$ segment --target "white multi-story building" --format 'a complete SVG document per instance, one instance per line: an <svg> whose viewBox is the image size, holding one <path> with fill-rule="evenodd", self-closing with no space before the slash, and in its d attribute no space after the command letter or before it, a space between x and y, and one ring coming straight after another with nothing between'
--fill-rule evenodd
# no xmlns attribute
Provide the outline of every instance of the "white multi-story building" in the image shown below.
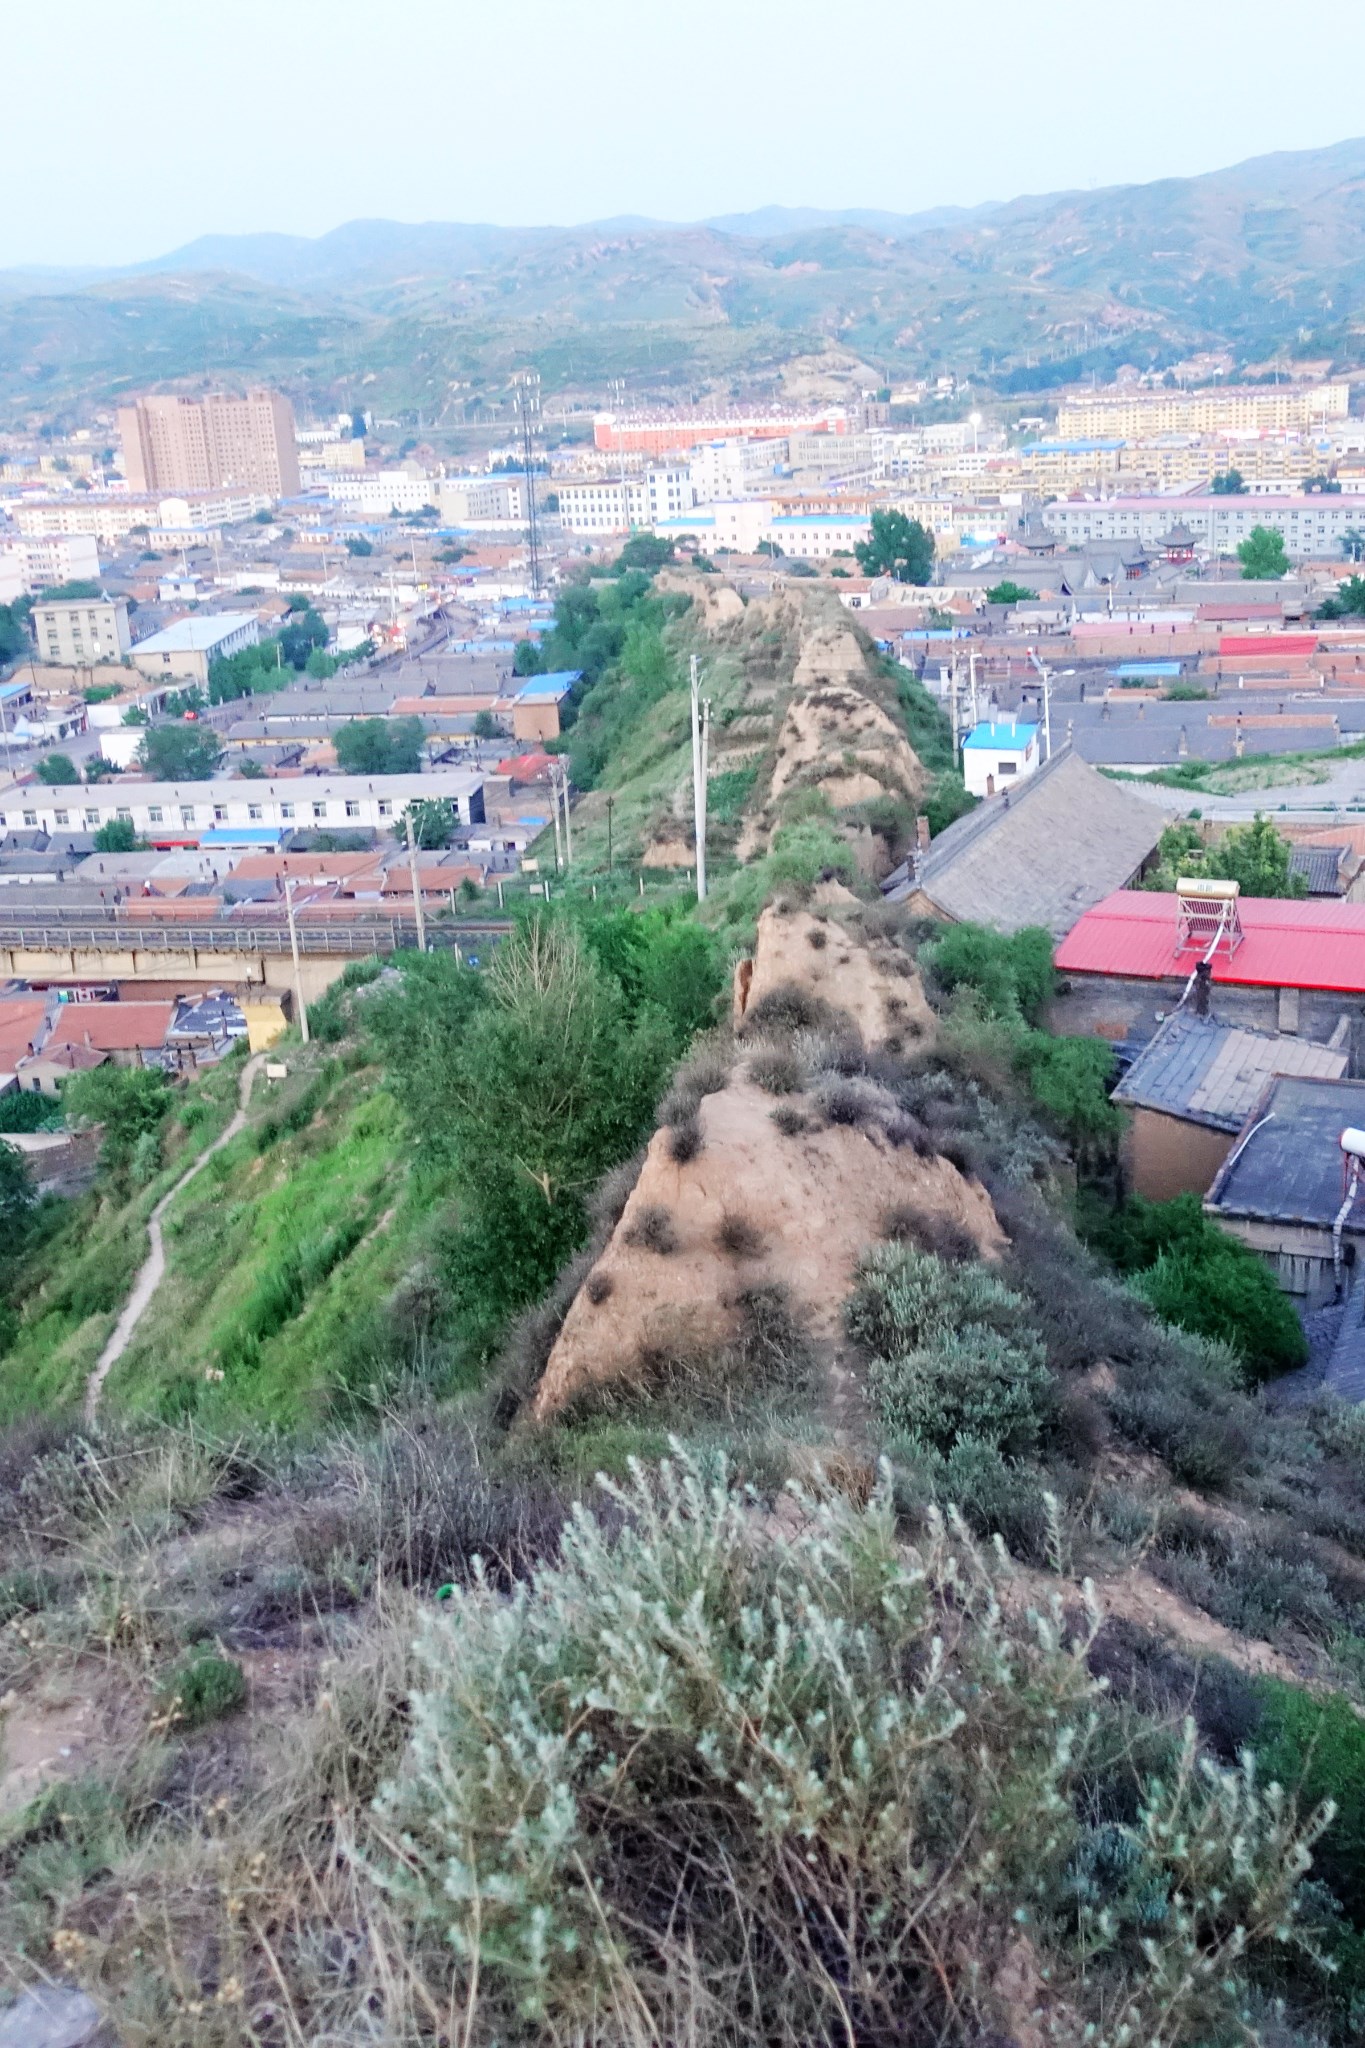
<svg viewBox="0 0 1365 2048"><path fill-rule="evenodd" d="M526 516L524 477L509 473L481 474L445 476L439 480L437 500L442 521L447 524L477 526L483 523L523 523Z"/></svg>
<svg viewBox="0 0 1365 2048"><path fill-rule="evenodd" d="M1186 528L1202 543L1228 555L1258 526L1280 532L1288 555L1301 558L1340 558L1344 533L1361 528L1360 504L1344 494L1139 496L1057 501L1042 508L1042 525L1073 546L1092 541L1124 540L1155 546L1176 523Z"/></svg>
<svg viewBox="0 0 1365 2048"><path fill-rule="evenodd" d="M438 770L425 774L386 776L307 776L283 780L227 778L204 782L28 786L0 789L0 831L92 832L115 820L125 821L153 845L226 843L221 835L254 830L391 829L410 803L428 798L450 803L461 825L484 821L483 777L473 770Z"/></svg>
<svg viewBox="0 0 1365 2048"><path fill-rule="evenodd" d="M748 490L771 479L776 468L788 461L789 441L784 438L745 441L737 437L702 444L693 451L688 472L696 505L709 505L717 500L741 497Z"/></svg>
<svg viewBox="0 0 1365 2048"><path fill-rule="evenodd" d="M785 514L770 519L764 536L785 555L804 560L827 559L842 553L851 554L857 545L868 540L870 533L869 517L853 514L817 514Z"/></svg>
<svg viewBox="0 0 1365 2048"><path fill-rule="evenodd" d="M33 611L33 625L38 658L44 663L84 667L103 662L120 662L132 646L127 600L99 596L87 599L61 599L38 604Z"/></svg>
<svg viewBox="0 0 1365 2048"><path fill-rule="evenodd" d="M96 540L93 535L73 535L0 542L0 602L11 603L26 594L33 594L74 581L98 581L101 573Z"/></svg>
<svg viewBox="0 0 1365 2048"><path fill-rule="evenodd" d="M215 491L170 498L141 497L126 493L106 494L72 492L57 498L22 498L11 510L16 531L26 539L88 534L106 545L114 545L138 529L179 533L209 532L250 519L260 510L268 510L272 501L264 493Z"/></svg>
<svg viewBox="0 0 1365 2048"><path fill-rule="evenodd" d="M178 678L201 683L207 682L210 666L215 660L227 658L260 641L259 618L255 612L208 614L180 619L132 646L132 662L144 674L155 679Z"/></svg>
<svg viewBox="0 0 1365 2048"><path fill-rule="evenodd" d="M596 477L582 480L561 480L557 485L560 523L571 533L592 537L625 534L636 528L655 530L661 523L688 515L695 503L689 468L655 468L627 478Z"/></svg>
<svg viewBox="0 0 1365 2048"><path fill-rule="evenodd" d="M394 512L407 514L436 503L435 483L424 475L414 475L405 470L391 469L331 475L326 481L325 488L330 501L360 515L382 519Z"/></svg>

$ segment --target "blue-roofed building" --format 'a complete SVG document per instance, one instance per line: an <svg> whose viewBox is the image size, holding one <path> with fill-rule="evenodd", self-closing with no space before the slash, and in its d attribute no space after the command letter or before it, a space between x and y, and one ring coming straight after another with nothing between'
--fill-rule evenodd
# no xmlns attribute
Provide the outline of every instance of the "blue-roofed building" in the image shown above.
<svg viewBox="0 0 1365 2048"><path fill-rule="evenodd" d="M556 671L529 678L512 699L513 735L518 740L543 740L558 737L560 732L560 704L581 679L582 671Z"/></svg>
<svg viewBox="0 0 1365 2048"><path fill-rule="evenodd" d="M1039 728L1012 720L979 722L963 740L963 770L966 787L972 795L983 797L999 795L1035 772L1040 764Z"/></svg>

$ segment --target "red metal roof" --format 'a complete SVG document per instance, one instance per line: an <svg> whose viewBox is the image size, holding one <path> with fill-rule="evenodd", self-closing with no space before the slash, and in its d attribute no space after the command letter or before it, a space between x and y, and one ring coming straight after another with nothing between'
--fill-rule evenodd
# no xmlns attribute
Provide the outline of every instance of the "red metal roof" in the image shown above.
<svg viewBox="0 0 1365 2048"><path fill-rule="evenodd" d="M1365 904L1337 901L1241 899L1239 909L1244 938L1231 955L1220 950L1212 965L1212 980L1230 985L1281 986L1365 994ZM1159 979L1188 975L1205 949L1191 944L1177 951L1177 897L1172 893L1119 890L1085 913L1056 949L1058 971Z"/></svg>
<svg viewBox="0 0 1365 2048"><path fill-rule="evenodd" d="M50 1052L68 1044L88 1045L99 1051L161 1048L176 1010L172 1002L63 1004L44 1050Z"/></svg>
<svg viewBox="0 0 1365 2048"><path fill-rule="evenodd" d="M1252 656L1259 655L1289 658L1308 656L1315 652L1317 645L1316 633L1279 633L1225 634L1220 636L1218 651L1222 656Z"/></svg>

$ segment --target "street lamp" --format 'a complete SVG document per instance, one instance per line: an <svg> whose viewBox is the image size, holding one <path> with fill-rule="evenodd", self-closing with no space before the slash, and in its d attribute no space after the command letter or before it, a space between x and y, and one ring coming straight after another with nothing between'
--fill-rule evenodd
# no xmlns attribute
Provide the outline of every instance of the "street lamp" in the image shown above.
<svg viewBox="0 0 1365 2048"><path fill-rule="evenodd" d="M973 450L974 456L978 451L978 433L982 420L982 416L977 410L969 414L969 421L973 430Z"/></svg>

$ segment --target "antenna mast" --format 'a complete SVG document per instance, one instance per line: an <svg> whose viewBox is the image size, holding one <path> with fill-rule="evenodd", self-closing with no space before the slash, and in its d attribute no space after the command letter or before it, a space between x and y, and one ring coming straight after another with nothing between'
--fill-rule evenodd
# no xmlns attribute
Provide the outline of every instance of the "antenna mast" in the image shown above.
<svg viewBox="0 0 1365 2048"><path fill-rule="evenodd" d="M540 378L537 372L527 371L518 380L524 478L527 504L526 508L531 590L532 597L539 595L541 587L538 515L536 500L533 444L540 417Z"/></svg>

